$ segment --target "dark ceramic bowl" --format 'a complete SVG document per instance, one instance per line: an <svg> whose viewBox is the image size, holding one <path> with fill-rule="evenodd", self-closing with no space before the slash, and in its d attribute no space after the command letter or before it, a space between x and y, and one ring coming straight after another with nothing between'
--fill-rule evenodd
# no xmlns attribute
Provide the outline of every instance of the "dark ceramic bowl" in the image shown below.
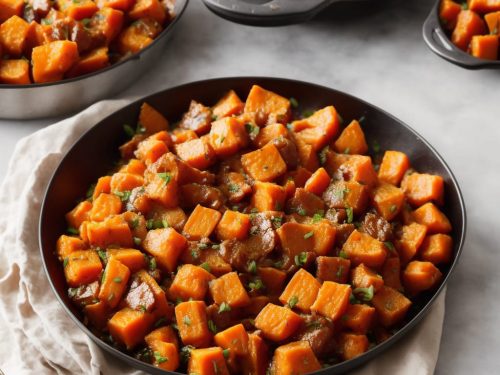
<svg viewBox="0 0 500 375"><path fill-rule="evenodd" d="M49 83L36 83L24 85L0 84L0 118L7 119L30 119L65 115L82 109L102 99L116 94L124 90L146 72L158 61L173 30L188 4L188 0L176 0L174 11L176 16L157 37L150 45L120 62L94 72L77 77Z"/></svg>
<svg viewBox="0 0 500 375"><path fill-rule="evenodd" d="M122 124L129 123L138 117L141 104L146 101L159 110L170 120L178 119L188 107L192 98L208 105L214 104L228 89L233 89L244 99L253 84L258 84L283 96L297 98L302 109L313 109L333 104L345 119L365 117L363 127L369 143L378 142L382 150L387 149L401 150L407 153L414 168L418 170L441 175L445 181L445 203L444 210L453 225L453 257L450 265L442 269L445 278L437 290L420 295L414 302L403 327L389 339L356 358L317 372L323 374L340 374L374 358L407 334L426 314L448 280L458 261L464 240L466 220L464 203L456 179L444 161L429 143L408 126L382 110L357 98L333 89L299 81L273 78L239 77L200 81L169 89L141 99L121 109L98 123L84 134L65 155L50 181L42 206L39 231L41 254L47 276L56 296L63 308L81 329L87 335L102 348L123 361L142 370L155 374L168 373L140 361L114 348L98 338L82 323L82 315L68 297L62 265L54 254L55 245L58 238L66 230L65 215L86 192L89 185L110 170L119 158L118 148L126 139Z"/></svg>
<svg viewBox="0 0 500 375"><path fill-rule="evenodd" d="M429 15L423 25L423 38L427 45L435 54L448 61L464 68L473 70L482 69L500 69L500 60L487 60L477 58L463 51L455 46L448 37L443 27L439 18L439 9L441 0L437 0Z"/></svg>

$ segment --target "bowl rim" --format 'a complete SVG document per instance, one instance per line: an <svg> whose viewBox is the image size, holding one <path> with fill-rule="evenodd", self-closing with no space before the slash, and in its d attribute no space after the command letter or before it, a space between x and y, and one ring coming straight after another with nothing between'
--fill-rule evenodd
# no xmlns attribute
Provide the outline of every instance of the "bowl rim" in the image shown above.
<svg viewBox="0 0 500 375"><path fill-rule="evenodd" d="M155 46L160 40L165 38L169 34L171 30L181 17L187 7L189 0L176 0L176 5L179 1L181 3L180 7L174 17L155 39L147 46L123 60L92 72L79 76L46 83L15 84L0 84L0 90L5 89L19 89L32 88L47 87L71 83L92 77L106 72L112 69L134 60L139 60L142 54Z"/></svg>
<svg viewBox="0 0 500 375"><path fill-rule="evenodd" d="M440 57L454 64L463 68L472 70L487 69L500 69L500 56L498 60L491 60L481 59L473 56L455 46L451 41L443 27L439 15L439 8L442 0L436 0L427 17L422 26L422 35L426 44L431 51Z"/></svg>
<svg viewBox="0 0 500 375"><path fill-rule="evenodd" d="M284 82L307 87L313 90L328 90L345 96L349 99L369 107L393 120L419 139L442 165L450 178L449 184L456 190L458 201L458 207L462 217L461 225L457 230L456 254L445 277L428 301L415 315L412 319L403 326L387 340L374 346L359 356L349 360L341 362L315 372L313 373L325 375L332 371L346 371L365 363L384 351L402 338L418 324L428 312L445 287L456 268L463 251L466 235L467 218L465 205L462 192L455 176L446 162L431 144L411 127L383 109L347 92L311 82L280 77L258 76L230 76L193 81L161 90L137 99L103 118L81 134L65 152L51 176L45 189L39 216L38 233L39 249L45 273L53 292L65 311L81 330L101 348L130 364L145 371L153 373L176 374L183 374L178 372L164 370L142 361L110 345L98 337L74 315L62 299L55 286L48 270L44 255L43 246L42 220L45 214L47 197L53 183L66 159L79 142L90 133L94 128L107 121L121 111L131 107L136 107L150 98L160 95L174 95L177 90L190 86L198 86L208 83L234 81L252 81L264 85L266 81L276 84Z"/></svg>

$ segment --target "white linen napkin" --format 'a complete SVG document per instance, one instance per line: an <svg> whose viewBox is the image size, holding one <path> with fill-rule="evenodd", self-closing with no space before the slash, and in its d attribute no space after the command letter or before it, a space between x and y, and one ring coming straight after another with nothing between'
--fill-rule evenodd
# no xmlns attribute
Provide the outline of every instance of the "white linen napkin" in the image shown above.
<svg viewBox="0 0 500 375"><path fill-rule="evenodd" d="M142 373L117 360L97 347L71 320L57 300L45 276L39 250L38 237L38 226L41 202L50 177L65 153L81 134L107 115L129 103L133 98L105 101L95 104L79 114L37 132L19 141L12 156L5 179L0 189L0 206L3 212L0 216L0 368L6 375L41 374L139 374ZM426 375L433 374L438 355L444 316L445 291L438 299L425 319L405 338L374 360L353 372L357 375L389 374L394 375Z"/></svg>

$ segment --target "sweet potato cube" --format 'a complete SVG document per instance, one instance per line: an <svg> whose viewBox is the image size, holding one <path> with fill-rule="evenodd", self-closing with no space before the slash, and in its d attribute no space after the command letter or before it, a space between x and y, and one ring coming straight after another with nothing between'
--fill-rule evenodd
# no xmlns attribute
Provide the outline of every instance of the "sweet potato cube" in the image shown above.
<svg viewBox="0 0 500 375"><path fill-rule="evenodd" d="M484 14L484 19L486 23L488 28L489 34L494 35L500 35L500 11L495 11L497 12L492 12L485 15ZM449 1L451 0L446 0Z"/></svg>
<svg viewBox="0 0 500 375"><path fill-rule="evenodd" d="M208 289L208 285L209 281L213 280L214 276L204 269L204 268L190 264L185 264L180 266L169 290L170 295L174 298L179 298L183 300L193 299L194 300L202 300L204 299Z"/></svg>
<svg viewBox="0 0 500 375"><path fill-rule="evenodd" d="M131 174L138 175L142 177L146 169L146 167L145 163L137 159L130 159L128 163L123 166L119 171L121 173Z"/></svg>
<svg viewBox="0 0 500 375"><path fill-rule="evenodd" d="M286 172L287 167L278 150L274 144L268 144L261 148L243 155L242 155L241 160L244 170L254 179L260 181L267 182L272 181Z"/></svg>
<svg viewBox="0 0 500 375"><path fill-rule="evenodd" d="M106 302L111 309L116 307L120 301L122 296L126 289L130 274L130 270L118 260L112 256L108 261L105 269L98 297L101 301Z"/></svg>
<svg viewBox="0 0 500 375"><path fill-rule="evenodd" d="M419 206L431 201L441 204L443 203L444 191L444 182L441 176L436 175L413 173L404 177L401 183L401 187L406 195L408 202L414 206Z"/></svg>
<svg viewBox="0 0 500 375"><path fill-rule="evenodd" d="M134 249L120 248L115 249L108 249L107 252L110 258L113 257L124 265L129 268L129 270L133 273L138 271L146 266L146 261L144 255L140 250Z"/></svg>
<svg viewBox="0 0 500 375"><path fill-rule="evenodd" d="M390 287L384 286L374 295L372 302L373 306L376 310L378 319L384 327L390 327L400 322L405 316L411 305L411 301L398 291Z"/></svg>
<svg viewBox="0 0 500 375"><path fill-rule="evenodd" d="M143 18L150 18L156 20L159 24L163 24L165 22L166 16L165 10L159 0L137 0L134 4L132 8L128 13L128 15L131 19L135 20Z"/></svg>
<svg viewBox="0 0 500 375"><path fill-rule="evenodd" d="M452 253L452 246L453 242L452 238L448 235L444 234L433 234L425 238L421 246L420 251L420 255L422 260L431 262L436 265L449 263Z"/></svg>
<svg viewBox="0 0 500 375"><path fill-rule="evenodd" d="M291 108L289 100L273 92L264 89L258 85L254 85L251 89L245 103L244 112L252 116L255 122L260 126L267 124L278 123L287 124L289 121L291 113Z"/></svg>
<svg viewBox="0 0 500 375"><path fill-rule="evenodd" d="M338 138L333 145L336 152L347 154L365 154L368 150L368 146L365 139L364 133L358 121L353 119L350 124L344 129Z"/></svg>
<svg viewBox="0 0 500 375"><path fill-rule="evenodd" d="M225 349L230 349L231 356L235 355L239 356L243 356L247 354L248 350L249 338L244 326L240 323L229 328L223 331L218 333L214 336L214 340L217 345Z"/></svg>
<svg viewBox="0 0 500 375"><path fill-rule="evenodd" d="M312 147L316 151L320 150L328 144L337 134L339 130L339 118L337 112L333 106L328 106L313 113L310 117L292 122L291 127L293 131L297 132L296 136Z"/></svg>
<svg viewBox="0 0 500 375"><path fill-rule="evenodd" d="M480 14L482 14L490 12L499 11L500 9L500 1L496 0L468 0L467 3L468 9L469 9Z"/></svg>
<svg viewBox="0 0 500 375"><path fill-rule="evenodd" d="M375 185L377 181L377 175L374 169L371 158L369 156L357 155L350 155L348 159L340 167L344 174L349 180L356 181L362 184L367 185L371 187Z"/></svg>
<svg viewBox="0 0 500 375"><path fill-rule="evenodd" d="M304 188L305 190L320 196L328 186L330 182L330 177L324 168L321 167L313 173L311 177L306 181Z"/></svg>
<svg viewBox="0 0 500 375"><path fill-rule="evenodd" d="M264 182L256 181L253 187L254 192L251 199L251 206L261 212L266 211L280 211L283 209L286 197L286 193L283 187L273 183L268 182Z"/></svg>
<svg viewBox="0 0 500 375"><path fill-rule="evenodd" d="M153 343L159 341L173 344L178 350L179 344L177 337L177 335L174 330L171 326L163 326L152 331L147 335L146 335L144 339L147 345L151 347Z"/></svg>
<svg viewBox="0 0 500 375"><path fill-rule="evenodd" d="M210 293L216 304L220 305L225 303L231 307L241 307L246 306L250 303L250 299L247 293L236 272L230 272L210 282L209 287Z"/></svg>
<svg viewBox="0 0 500 375"><path fill-rule="evenodd" d="M211 145L206 141L200 138L192 140L183 143L175 145L176 154L189 165L200 170L208 168L211 165L216 161L214 151Z"/></svg>
<svg viewBox="0 0 500 375"><path fill-rule="evenodd" d="M214 116L218 119L224 118L225 117L240 114L244 107L244 103L240 99L234 90L231 90L225 94L212 108L212 112Z"/></svg>
<svg viewBox="0 0 500 375"><path fill-rule="evenodd" d="M103 329L106 327L108 320L108 316L109 308L107 304L101 301L93 304L87 305L84 308L85 315L90 323L91 326L99 329Z"/></svg>
<svg viewBox="0 0 500 375"><path fill-rule="evenodd" d="M470 46L471 50L471 55L477 58L489 60L498 60L498 52L499 42L498 35L476 35L472 37Z"/></svg>
<svg viewBox="0 0 500 375"><path fill-rule="evenodd" d="M281 293L283 289L284 283L287 276L285 272L272 267L259 267L257 271L260 278L265 286L268 293L273 294Z"/></svg>
<svg viewBox="0 0 500 375"><path fill-rule="evenodd" d="M102 269L102 265L99 257L95 251L91 250L77 250L70 253L64 260L65 265L64 270L66 280L69 286L75 287L93 282L99 279Z"/></svg>
<svg viewBox="0 0 500 375"><path fill-rule="evenodd" d="M29 61L22 59L16 60L0 60L0 83L11 84L27 84L31 83L29 72Z"/></svg>
<svg viewBox="0 0 500 375"><path fill-rule="evenodd" d="M199 240L203 238L209 237L216 227L222 215L219 211L212 209L204 207L198 204L192 212L187 221L184 227L183 234L191 240Z"/></svg>
<svg viewBox="0 0 500 375"><path fill-rule="evenodd" d="M67 76L70 77L74 77L86 74L102 69L106 67L110 64L109 60L108 51L108 47L100 47L102 48L97 48L89 52L80 58L80 60L68 71Z"/></svg>
<svg viewBox="0 0 500 375"><path fill-rule="evenodd" d="M354 230L349 236L342 248L347 255L353 265L356 266L363 263L369 267L376 269L379 269L383 264L387 256L387 252L383 243L367 234Z"/></svg>
<svg viewBox="0 0 500 375"><path fill-rule="evenodd" d="M249 336L249 349L247 358L243 365L244 367L244 373L250 375L265 375L268 364L268 360L269 352L268 347L264 339L252 332Z"/></svg>
<svg viewBox="0 0 500 375"><path fill-rule="evenodd" d="M65 235L61 235L57 241L56 247L58 256L60 260L62 260L69 256L72 253L79 250L83 250L86 248L86 244L79 238Z"/></svg>
<svg viewBox="0 0 500 375"><path fill-rule="evenodd" d="M121 200L117 195L111 194L101 193L94 201L89 216L92 221L102 221L111 216L120 214L122 208L122 204Z"/></svg>
<svg viewBox="0 0 500 375"><path fill-rule="evenodd" d="M175 308L175 314L180 337L184 345L191 345L197 347L204 347L209 345L212 338L212 336L209 330L207 321L206 304L202 301L189 301L180 303Z"/></svg>
<svg viewBox="0 0 500 375"><path fill-rule="evenodd" d="M481 35L485 34L486 30L484 22L478 14L472 10L468 9L469 10L461 10L457 18L457 22L452 34L452 41L456 46L464 51L468 49L470 43L474 35Z"/></svg>
<svg viewBox="0 0 500 375"><path fill-rule="evenodd" d="M262 309L255 319L255 327L261 330L264 336L270 340L279 342L288 338L295 333L302 323L302 319L298 314L287 308L269 303Z"/></svg>
<svg viewBox="0 0 500 375"><path fill-rule="evenodd" d="M161 172L153 175L151 179L146 183L145 188L145 192L147 197L155 201L157 201L167 208L173 208L178 206L179 197L178 194L179 189L178 184L176 180L172 178L172 175L168 172Z"/></svg>
<svg viewBox="0 0 500 375"><path fill-rule="evenodd" d="M13 16L21 16L23 11L24 4L24 0L0 0L0 22L3 22L7 20Z"/></svg>
<svg viewBox="0 0 500 375"><path fill-rule="evenodd" d="M352 274L351 278L352 280L352 284L354 288L366 288L373 287L375 291L378 291L384 284L382 277L368 267L363 264L360 264L352 270Z"/></svg>
<svg viewBox="0 0 500 375"><path fill-rule="evenodd" d="M64 40L58 40L53 42L33 48L32 55L33 76L35 83L43 83L61 80L63 76L79 59L78 48L77 44L75 42Z"/></svg>
<svg viewBox="0 0 500 375"><path fill-rule="evenodd" d="M154 305L151 311L153 318L156 320L160 318L165 318L170 319L173 315L173 311L172 306L168 304L164 290L159 286L157 282L146 270L142 269L135 274L134 277L138 282L139 280L139 285L143 283L147 284L152 293L154 297ZM143 310L142 305L139 305L140 310Z"/></svg>
<svg viewBox="0 0 500 375"><path fill-rule="evenodd" d="M417 209L413 212L413 217L417 223L427 226L427 231L429 234L438 233L449 233L452 228L450 223L448 219L434 204L429 202L423 205Z"/></svg>
<svg viewBox="0 0 500 375"><path fill-rule="evenodd" d="M142 161L147 165L149 165L155 162L163 155L168 152L168 146L163 141L150 137L139 143L135 155L138 159Z"/></svg>
<svg viewBox="0 0 500 375"><path fill-rule="evenodd" d="M293 222L287 222L277 229L277 233L284 252L286 254L292 259L301 252L308 250L316 252L319 255L325 255L333 249L333 245L335 241L336 230L335 227L326 222L320 222L316 224L301 224Z"/></svg>
<svg viewBox="0 0 500 375"><path fill-rule="evenodd" d="M381 273L384 281L385 285L399 291L403 291L400 275L401 271L401 265L399 257L392 257L387 259L384 265Z"/></svg>
<svg viewBox="0 0 500 375"><path fill-rule="evenodd" d="M319 159L317 154L313 147L305 142L302 138L295 136L294 138L296 145L299 158L301 166L308 170L312 172L316 171L319 167Z"/></svg>
<svg viewBox="0 0 500 375"><path fill-rule="evenodd" d="M361 214L365 209L368 202L369 195L368 192L369 190L367 186L355 181L333 181L327 188L323 194L323 198L329 207L338 209L343 208L351 208L355 215Z"/></svg>
<svg viewBox="0 0 500 375"><path fill-rule="evenodd" d="M270 142L280 137L288 138L288 130L284 125L279 123L274 123L276 124L271 124L261 128L253 143L257 148L261 148Z"/></svg>
<svg viewBox="0 0 500 375"><path fill-rule="evenodd" d="M118 245L124 247L132 247L133 243L132 233L128 224L122 216L117 215L106 219L101 222L88 222L86 226L86 235L91 245L105 248L109 245Z"/></svg>
<svg viewBox="0 0 500 375"><path fill-rule="evenodd" d="M187 245L187 239L172 228L164 228L162 229L155 229L148 232L144 241L143 242L143 247L147 252L155 257L159 267L168 272L173 272L176 268L178 259L180 255L185 249Z"/></svg>
<svg viewBox="0 0 500 375"><path fill-rule="evenodd" d="M402 275L403 282L406 291L412 295L415 295L423 291L434 288L442 280L442 274L436 266L430 262L426 261L412 261L407 266Z"/></svg>
<svg viewBox="0 0 500 375"><path fill-rule="evenodd" d="M325 281L322 285L315 301L311 307L311 311L318 313L334 321L340 318L345 312L349 304L349 300L351 293L351 286L344 284L340 284L330 281Z"/></svg>
<svg viewBox="0 0 500 375"><path fill-rule="evenodd" d="M279 298L280 302L284 305L289 305L298 309L304 312L310 312L310 308L316 299L321 285L309 272L301 268L299 271L297 271L289 282Z"/></svg>
<svg viewBox="0 0 500 375"><path fill-rule="evenodd" d="M248 235L250 227L250 221L249 216L236 211L226 210L216 228L216 234L218 239L222 241L234 238L238 240L244 240Z"/></svg>
<svg viewBox="0 0 500 375"><path fill-rule="evenodd" d="M245 129L243 122L234 117L226 117L212 123L209 135L210 144L214 150L215 154L219 157L228 157L234 154L239 150L245 147L248 143L248 135Z"/></svg>
<svg viewBox="0 0 500 375"><path fill-rule="evenodd" d="M73 228L78 229L83 222L89 220L89 214L92 208L92 204L88 201L82 201L72 210L66 214L65 218L69 226Z"/></svg>
<svg viewBox="0 0 500 375"><path fill-rule="evenodd" d="M103 176L98 179L93 193L92 198L94 200L102 193L109 193L111 192L111 188L110 184L111 180L111 176Z"/></svg>
<svg viewBox="0 0 500 375"><path fill-rule="evenodd" d="M117 342L125 346L128 350L132 349L140 343L142 342L145 335L149 330L153 322L153 318L151 314L139 311L126 307L115 313L108 322L108 329L115 342Z"/></svg>
<svg viewBox="0 0 500 375"><path fill-rule="evenodd" d="M402 231L401 238L397 241L400 258L402 264L406 264L412 259L414 258L417 252L425 238L427 231L426 226L416 223L411 223L413 224L403 226Z"/></svg>
<svg viewBox="0 0 500 375"><path fill-rule="evenodd" d="M171 371L175 371L179 366L180 359L178 349L175 345L169 342L158 341L154 341L151 345L149 345L153 352L154 356L154 360L153 364L158 367L164 370Z"/></svg>
<svg viewBox="0 0 500 375"><path fill-rule="evenodd" d="M71 0L56 0L57 5L59 10L72 19L77 20L81 20L85 18L91 18L94 13L99 9L95 2L90 0L80 0L76 2Z"/></svg>
<svg viewBox="0 0 500 375"><path fill-rule="evenodd" d="M116 10L127 11L131 8L134 3L134 0L98 0L98 4L100 9L107 8L111 8Z"/></svg>
<svg viewBox="0 0 500 375"><path fill-rule="evenodd" d="M346 259L339 257L320 256L316 258L317 268L316 277L322 281L332 281L343 284L347 283L350 272L350 267L351 263L349 259Z"/></svg>
<svg viewBox="0 0 500 375"><path fill-rule="evenodd" d="M128 173L118 172L113 174L110 182L110 188L113 193L117 192L121 192L130 191L135 188L143 185L144 181L143 177L139 175Z"/></svg>
<svg viewBox="0 0 500 375"><path fill-rule="evenodd" d="M321 369L322 367L311 348L308 341L296 341L278 347L274 352L273 363L274 372L277 374L289 375L296 374L307 374Z"/></svg>
<svg viewBox="0 0 500 375"><path fill-rule="evenodd" d="M392 220L397 216L404 204L405 198L403 191L399 188L391 184L383 183L375 187L371 193L372 197L373 204L378 212L382 217L388 221Z"/></svg>
<svg viewBox="0 0 500 375"><path fill-rule="evenodd" d="M115 9L111 7L105 6L98 10L91 19L90 26L93 30L97 30L105 36L107 44L111 42L115 39L122 29L124 21L124 14L121 10ZM147 129L149 134L154 133L154 131L149 131L149 129L143 124ZM141 118L139 120L142 124ZM130 0L124 0L127 1L132 1Z"/></svg>
<svg viewBox="0 0 500 375"><path fill-rule="evenodd" d="M369 346L369 342L367 336L362 334L344 333L340 335L339 342L340 349L343 360L349 360L358 356L359 356L368 350Z"/></svg>
<svg viewBox="0 0 500 375"><path fill-rule="evenodd" d="M223 353L222 348L218 347L210 347L212 348L195 349L191 350L191 353L188 364L188 374L213 375L229 375L229 373Z"/></svg>
<svg viewBox="0 0 500 375"><path fill-rule="evenodd" d="M152 43L154 39L162 29L160 25L154 19L139 19L121 31L117 38L118 51L122 54L131 54L136 53L143 49ZM116 0L120 2L124 0ZM153 32L149 31L153 29Z"/></svg>
<svg viewBox="0 0 500 375"><path fill-rule="evenodd" d="M366 334L371 327L376 312L374 308L370 306L363 304L350 304L347 309L346 313L342 317L342 324L346 327L350 329L354 332L361 334Z"/></svg>
<svg viewBox="0 0 500 375"><path fill-rule="evenodd" d="M398 186L400 183L405 173L408 169L410 165L407 155L402 152L387 150L384 154L378 173L379 180L393 185Z"/></svg>
<svg viewBox="0 0 500 375"><path fill-rule="evenodd" d="M4 53L17 57L21 57L25 48L27 35L28 35L29 25L26 21L16 15L14 15L8 19L0 25L0 44L2 45Z"/></svg>
<svg viewBox="0 0 500 375"><path fill-rule="evenodd" d="M447 30L451 31L456 27L457 19L458 15L462 9L461 5L451 0L443 0L440 4L439 13L439 17L444 26Z"/></svg>

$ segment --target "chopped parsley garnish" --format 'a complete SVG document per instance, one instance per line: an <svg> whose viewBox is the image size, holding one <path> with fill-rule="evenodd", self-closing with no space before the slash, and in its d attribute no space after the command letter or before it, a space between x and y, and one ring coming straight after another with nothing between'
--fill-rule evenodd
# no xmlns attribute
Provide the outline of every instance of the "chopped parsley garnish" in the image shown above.
<svg viewBox="0 0 500 375"><path fill-rule="evenodd" d="M260 132L260 128L250 123L246 123L245 126L246 131L249 135L252 140L256 140L255 139L258 135Z"/></svg>
<svg viewBox="0 0 500 375"><path fill-rule="evenodd" d="M307 118L312 116L314 113L314 111L312 110L306 110L302 112L302 114L303 118Z"/></svg>
<svg viewBox="0 0 500 375"><path fill-rule="evenodd" d="M249 286L251 290L259 290L265 287L261 279L257 279L254 281L249 283Z"/></svg>
<svg viewBox="0 0 500 375"><path fill-rule="evenodd" d="M183 323L188 326L192 325L191 324L191 318L190 320L189 315L188 317L187 315L183 317Z"/></svg>
<svg viewBox="0 0 500 375"><path fill-rule="evenodd" d="M86 197L87 199L91 199L93 196L95 190L96 184L91 184L86 193Z"/></svg>
<svg viewBox="0 0 500 375"><path fill-rule="evenodd" d="M324 217L324 212L322 211L320 211L316 213L313 216L313 223L317 223L323 219Z"/></svg>
<svg viewBox="0 0 500 375"><path fill-rule="evenodd" d="M203 250L208 248L209 247L208 244L204 243L198 243L197 245L198 249Z"/></svg>
<svg viewBox="0 0 500 375"><path fill-rule="evenodd" d="M131 191L114 191L113 194L119 197L122 202L125 202L129 200L131 193Z"/></svg>
<svg viewBox="0 0 500 375"><path fill-rule="evenodd" d="M304 234L303 238L305 239L309 239L309 238L313 237L314 233L315 232L311 231L309 232L305 234Z"/></svg>
<svg viewBox="0 0 500 375"><path fill-rule="evenodd" d="M248 271L251 273L256 273L257 271L257 265L255 261L256 260L253 260L249 262L248 267Z"/></svg>
<svg viewBox="0 0 500 375"><path fill-rule="evenodd" d="M363 301L368 302L372 300L374 293L374 289L372 284L370 287L366 288L357 288L353 290L353 293L357 295L356 296Z"/></svg>
<svg viewBox="0 0 500 375"><path fill-rule="evenodd" d="M349 154L350 153L350 149L348 146L346 149L345 148L343 153L345 154Z"/></svg>
<svg viewBox="0 0 500 375"><path fill-rule="evenodd" d="M168 228L169 226L168 222L164 219L162 220L148 219L146 222L146 227L148 230L155 229Z"/></svg>
<svg viewBox="0 0 500 375"><path fill-rule="evenodd" d="M170 172L159 172L161 173L157 173L158 177L162 179L165 183L166 184L168 184L171 180L172 177Z"/></svg>
<svg viewBox="0 0 500 375"><path fill-rule="evenodd" d="M66 256L66 258L64 258L63 263L63 268L67 268L66 267L68 264L69 260Z"/></svg>
<svg viewBox="0 0 500 375"><path fill-rule="evenodd" d="M385 241L387 242L384 242L385 247L390 251L394 253L396 253L396 251L395 247L393 243L389 241Z"/></svg>
<svg viewBox="0 0 500 375"><path fill-rule="evenodd" d="M215 334L217 333L217 327L213 320L208 320L208 327L211 332Z"/></svg>
<svg viewBox="0 0 500 375"><path fill-rule="evenodd" d="M211 247L212 249L217 250L220 248L220 244L213 244Z"/></svg>
<svg viewBox="0 0 500 375"><path fill-rule="evenodd" d="M347 207L346 209L347 217L347 223L352 223L353 221L354 216L353 215L353 209L351 207Z"/></svg>
<svg viewBox="0 0 500 375"><path fill-rule="evenodd" d="M105 263L107 263L107 255L106 251L100 248L97 248L97 252L100 259Z"/></svg>
<svg viewBox="0 0 500 375"><path fill-rule="evenodd" d="M301 216L306 216L306 212L303 208L299 208L298 210L297 208L297 213Z"/></svg>
<svg viewBox="0 0 500 375"><path fill-rule="evenodd" d="M199 258L200 255L198 251L196 250L192 250L191 252L191 256L195 259Z"/></svg>
<svg viewBox="0 0 500 375"><path fill-rule="evenodd" d="M234 193L240 192L239 191L240 189L238 185L230 183L228 185L228 191Z"/></svg>
<svg viewBox="0 0 500 375"><path fill-rule="evenodd" d="M133 237L134 244L137 246L141 245L142 241L139 237Z"/></svg>
<svg viewBox="0 0 500 375"><path fill-rule="evenodd" d="M113 277L113 282L117 283L121 283L122 282L122 278L120 277L115 277L114 279Z"/></svg>
<svg viewBox="0 0 500 375"><path fill-rule="evenodd" d="M327 155L329 151L329 147L328 146L324 148L318 153L318 155L320 164L323 165L326 163L327 159Z"/></svg>
<svg viewBox="0 0 500 375"><path fill-rule="evenodd" d="M224 359L225 357L226 359L229 358L230 350L231 349L224 349L223 352Z"/></svg>
<svg viewBox="0 0 500 375"><path fill-rule="evenodd" d="M210 265L206 262L205 262L201 264L200 263L200 267L204 269L208 272L212 272L211 271Z"/></svg>
<svg viewBox="0 0 500 375"><path fill-rule="evenodd" d="M142 305L139 305L139 310L143 313L145 313L147 310L146 306Z"/></svg>
<svg viewBox="0 0 500 375"><path fill-rule="evenodd" d="M342 250L339 253L339 257L343 258L344 259L348 259L348 256L346 252Z"/></svg>
<svg viewBox="0 0 500 375"><path fill-rule="evenodd" d="M159 352L155 351L154 353L155 361L159 364L163 363L168 361L168 358L161 355Z"/></svg>
<svg viewBox="0 0 500 375"><path fill-rule="evenodd" d="M307 261L307 253L305 252L301 252L301 253L295 256L294 259L296 265L300 267L304 265Z"/></svg>
<svg viewBox="0 0 500 375"><path fill-rule="evenodd" d="M343 267L344 266L340 265L336 273L336 278L339 279L342 277L343 271Z"/></svg>
<svg viewBox="0 0 500 375"><path fill-rule="evenodd" d="M390 206L390 212L392 213L396 212L397 208L397 205L394 204Z"/></svg>
<svg viewBox="0 0 500 375"><path fill-rule="evenodd" d="M288 300L287 304L292 310L295 307L299 300L298 296L295 295L293 296Z"/></svg>
<svg viewBox="0 0 500 375"><path fill-rule="evenodd" d="M363 114L358 120L359 123L363 123L366 119L366 118Z"/></svg>
<svg viewBox="0 0 500 375"><path fill-rule="evenodd" d="M160 326L166 322L168 320L164 317L162 317L156 321L154 325L155 329L156 328Z"/></svg>
<svg viewBox="0 0 500 375"><path fill-rule="evenodd" d="M131 227L132 229L136 229L138 227L139 223L139 219L138 218L134 218L136 219L133 219L131 223Z"/></svg>
<svg viewBox="0 0 500 375"><path fill-rule="evenodd" d="M123 126L124 131L128 137L132 138L135 134L136 133L135 131L130 125L126 124Z"/></svg>
<svg viewBox="0 0 500 375"><path fill-rule="evenodd" d="M157 267L157 263L155 258L153 257L151 257L149 261L149 270L152 271L156 270Z"/></svg>
<svg viewBox="0 0 500 375"><path fill-rule="evenodd" d="M297 108L299 105L298 101L294 97L290 97L289 99L290 103L293 108Z"/></svg>
<svg viewBox="0 0 500 375"><path fill-rule="evenodd" d="M67 230L68 233L73 235L77 235L79 234L79 230L73 227L68 227Z"/></svg>
<svg viewBox="0 0 500 375"><path fill-rule="evenodd" d="M282 217L276 216L275 218L274 215L271 219L271 221L274 225L276 228L280 228L282 224Z"/></svg>
<svg viewBox="0 0 500 375"><path fill-rule="evenodd" d="M225 302L222 302L220 306L219 305L219 309L218 312L220 313L224 312L228 312L232 310L231 309L230 305Z"/></svg>
<svg viewBox="0 0 500 375"><path fill-rule="evenodd" d="M379 153L381 149L381 148L380 144L376 141L373 141L372 146L372 148L375 153Z"/></svg>

